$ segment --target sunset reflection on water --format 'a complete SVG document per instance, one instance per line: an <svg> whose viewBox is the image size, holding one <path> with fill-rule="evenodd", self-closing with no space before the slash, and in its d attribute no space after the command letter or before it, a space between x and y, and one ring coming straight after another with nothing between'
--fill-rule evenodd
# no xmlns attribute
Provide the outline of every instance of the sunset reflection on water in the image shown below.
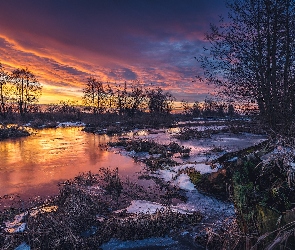
<svg viewBox="0 0 295 250"><path fill-rule="evenodd" d="M105 135L96 135L89 133L82 132L80 128L59 128L55 129L46 129L38 130L35 134L25 138L1 141L0 144L0 196L13 193L17 193L25 197L51 195L58 193L57 183L61 181L75 177L81 172L90 172L97 173L100 168L104 167L119 168L119 174L123 176L132 176L135 172L140 170L139 165L135 163L131 158L98 148L100 144L104 144L113 139Z"/></svg>

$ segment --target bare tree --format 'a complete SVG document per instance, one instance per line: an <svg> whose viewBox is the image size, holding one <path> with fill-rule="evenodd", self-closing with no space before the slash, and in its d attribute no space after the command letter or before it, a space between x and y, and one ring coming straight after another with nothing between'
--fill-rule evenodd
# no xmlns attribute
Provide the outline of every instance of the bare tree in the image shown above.
<svg viewBox="0 0 295 250"><path fill-rule="evenodd" d="M232 0L227 2L229 13L227 20L221 19L219 25L211 25L211 31L206 37L211 45L209 52L205 52L205 56L200 56L200 61L204 71L206 80L220 87L220 92L238 100L247 100L258 105L261 117L273 128L279 128L283 124L289 126L294 119L295 115L295 39L295 0Z"/></svg>
<svg viewBox="0 0 295 250"><path fill-rule="evenodd" d="M8 94L7 83L8 83L10 78L9 79L9 75L5 70L1 63L0 66L0 114L3 116L7 115L6 114L6 103L8 98Z"/></svg>
<svg viewBox="0 0 295 250"><path fill-rule="evenodd" d="M14 86L14 92L16 101L18 105L18 109L20 113L20 114L24 115L23 114L28 112L29 105L38 102L40 96L42 91L42 87L33 73L26 68L27 69L17 69L13 71L11 76L12 82Z"/></svg>
<svg viewBox="0 0 295 250"><path fill-rule="evenodd" d="M218 112L219 108L219 105L216 100L215 102L213 99L207 98L204 100L202 114L205 116L216 116Z"/></svg>
<svg viewBox="0 0 295 250"><path fill-rule="evenodd" d="M152 113L157 113L168 114L172 111L173 103L175 99L169 92L164 92L159 86L158 88L149 90L147 92L147 96L149 99L148 104L149 112Z"/></svg>
<svg viewBox="0 0 295 250"><path fill-rule="evenodd" d="M199 117L201 114L201 107L199 102L197 101L196 100L193 104L193 105L190 109L191 114L196 117Z"/></svg>
<svg viewBox="0 0 295 250"><path fill-rule="evenodd" d="M100 113L104 110L106 93L105 93L102 82L93 77L89 77L87 80L86 86L83 90L84 95L83 98L83 103L87 106L89 106L93 108L93 112L96 113Z"/></svg>
<svg viewBox="0 0 295 250"><path fill-rule="evenodd" d="M230 118L231 117L235 116L235 109L233 105L234 104L229 104L227 108L227 114Z"/></svg>
<svg viewBox="0 0 295 250"><path fill-rule="evenodd" d="M117 102L117 106L116 104L119 114L119 115L123 115L126 111L127 107L128 94L127 89L127 84L128 83L124 82L124 88L122 89L120 89L120 84L118 87L116 91L117 95L116 94Z"/></svg>
<svg viewBox="0 0 295 250"><path fill-rule="evenodd" d="M115 107L115 96L114 91L111 87L109 83L108 84L106 89L107 101L108 111L111 112L112 112Z"/></svg>
<svg viewBox="0 0 295 250"><path fill-rule="evenodd" d="M183 111L182 113L185 115L191 115L191 108L188 101L184 100L181 100L181 107Z"/></svg>
<svg viewBox="0 0 295 250"><path fill-rule="evenodd" d="M136 82L131 88L131 90L128 96L129 96L129 102L128 109L130 114L133 115L137 112L139 111L143 111L146 107L147 103L147 100L145 92L142 86L139 85L139 82Z"/></svg>

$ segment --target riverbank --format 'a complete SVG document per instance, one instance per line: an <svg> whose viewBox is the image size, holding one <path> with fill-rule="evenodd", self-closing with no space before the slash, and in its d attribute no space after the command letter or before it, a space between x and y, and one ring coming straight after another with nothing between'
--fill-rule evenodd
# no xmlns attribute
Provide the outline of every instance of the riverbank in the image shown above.
<svg viewBox="0 0 295 250"><path fill-rule="evenodd" d="M93 249L99 246L103 249L118 249L123 245L125 249L143 246L155 247L159 246L165 249L219 249L223 246L233 249L248 249L252 246L264 247L273 243L284 244L284 239L288 239L288 244L293 244L287 236L293 233L293 211L294 175L292 171L294 163L294 142L277 137L268 140L265 135L252 134L245 130L240 132L236 130L228 129L228 125L215 121L209 126L201 122L189 127L182 126L165 129L137 129L119 136L111 137L102 144L100 140L97 134L69 131L69 138L77 137L74 141L81 137L80 133L97 140L96 147L106 153L129 158L135 163L144 164L137 177L146 185L140 185L138 181L122 178L120 174L121 168L101 169L96 173L83 174L60 184L58 195L46 200L32 199L27 204L20 200L15 209L7 209L1 213L2 228L0 235L0 245L17 247L21 245L32 248L74 248ZM58 129L52 129L55 133L51 140L59 142L66 151L68 147L62 140L62 131L70 130L65 124ZM1 200L14 198L11 196L3 196ZM39 131L46 133L47 129ZM133 167L132 172L138 171Z"/></svg>
<svg viewBox="0 0 295 250"><path fill-rule="evenodd" d="M74 249L96 249L102 244L108 242L111 238L115 238L123 240L139 240L151 237L164 237L177 231L200 222L202 215L198 212L187 212L183 209L177 207L161 206L157 205L160 200L169 199L166 194L165 190L144 190L139 186L134 183L120 180L117 171L112 171L103 168L97 176L90 173L83 174L61 184L59 195L51 199L41 203L33 204L31 208L24 210L20 208L17 210L7 210L0 214L1 218L5 226L0 235L0 244L4 250L24 244L33 249L39 248L44 249L63 249L67 248ZM135 199L149 200L153 204L154 208L145 213L132 211L132 205L131 201Z"/></svg>
<svg viewBox="0 0 295 250"><path fill-rule="evenodd" d="M23 127L17 126L19 125L14 125L8 126L0 125L0 141L3 140L13 138L25 137L30 135L30 133Z"/></svg>

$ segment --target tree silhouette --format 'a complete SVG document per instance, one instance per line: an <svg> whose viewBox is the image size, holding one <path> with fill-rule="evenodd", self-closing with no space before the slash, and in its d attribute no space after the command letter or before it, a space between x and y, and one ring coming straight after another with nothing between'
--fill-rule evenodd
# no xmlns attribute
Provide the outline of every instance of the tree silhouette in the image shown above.
<svg viewBox="0 0 295 250"><path fill-rule="evenodd" d="M16 101L18 105L18 109L21 115L28 112L29 105L38 102L38 100L41 94L42 88L42 87L33 73L26 68L27 69L17 69L13 71L11 76L12 82L14 86L14 92Z"/></svg>
<svg viewBox="0 0 295 250"><path fill-rule="evenodd" d="M157 113L168 114L172 111L173 103L175 99L169 92L165 92L159 87L155 88L157 89L152 89L147 91L147 96L149 99L148 104L149 112L152 113Z"/></svg>
<svg viewBox="0 0 295 250"><path fill-rule="evenodd" d="M205 37L210 43L209 55L201 56L199 60L204 70L205 78L209 82L213 83L220 88L220 92L238 100L247 100L258 105L261 117L274 129L279 129L283 125L289 126L294 119L295 115L295 59L295 0L234 0L226 2L230 12L227 20L221 19L219 25L211 25L210 33Z"/></svg>
<svg viewBox="0 0 295 250"><path fill-rule="evenodd" d="M106 94L103 87L103 83L95 78L90 76L87 80L86 86L83 90L84 95L83 98L83 103L87 106L91 106L89 107L93 108L93 113L102 113L103 109L104 109L104 105Z"/></svg>
<svg viewBox="0 0 295 250"><path fill-rule="evenodd" d="M9 92L7 88L7 83L8 83L10 78L9 75L4 69L1 63L0 66L0 114L5 117L6 113L6 103L8 98Z"/></svg>

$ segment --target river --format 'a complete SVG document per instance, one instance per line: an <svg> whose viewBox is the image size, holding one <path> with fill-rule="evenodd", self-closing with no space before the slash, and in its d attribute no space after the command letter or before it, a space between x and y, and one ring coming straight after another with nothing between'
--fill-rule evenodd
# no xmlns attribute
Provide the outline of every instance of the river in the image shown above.
<svg viewBox="0 0 295 250"><path fill-rule="evenodd" d="M90 171L96 173L101 167L119 168L119 173L123 176L134 176L136 171L141 171L140 165L134 162L132 158L114 152L110 152L99 147L100 144L105 144L113 138L106 135L97 135L81 131L81 127L68 127L66 128L44 129L36 130L31 136L22 138L5 140L0 142L0 197L7 194L19 194L21 197L26 198L37 196L48 196L58 194L58 183L76 176L81 172L86 172Z"/></svg>

